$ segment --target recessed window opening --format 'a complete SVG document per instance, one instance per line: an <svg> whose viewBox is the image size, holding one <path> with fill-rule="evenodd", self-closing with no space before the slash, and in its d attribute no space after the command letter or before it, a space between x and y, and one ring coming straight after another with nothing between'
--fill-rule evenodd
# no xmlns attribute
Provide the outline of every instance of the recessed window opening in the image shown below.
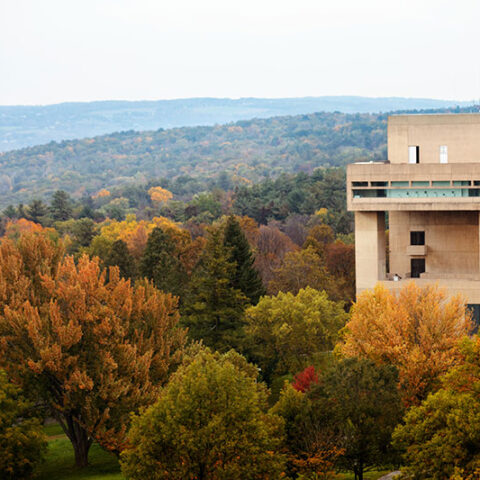
<svg viewBox="0 0 480 480"><path fill-rule="evenodd" d="M408 149L408 160L410 164L418 164L419 162L419 146L409 146Z"/></svg>
<svg viewBox="0 0 480 480"><path fill-rule="evenodd" d="M425 232L423 231L411 231L410 234L410 245L425 245Z"/></svg>
<svg viewBox="0 0 480 480"><path fill-rule="evenodd" d="M411 278L420 278L420 275L425 272L425 258L412 258L411 261Z"/></svg>
<svg viewBox="0 0 480 480"><path fill-rule="evenodd" d="M443 164L447 164L448 162L448 148L446 145L442 145L439 149L440 163Z"/></svg>

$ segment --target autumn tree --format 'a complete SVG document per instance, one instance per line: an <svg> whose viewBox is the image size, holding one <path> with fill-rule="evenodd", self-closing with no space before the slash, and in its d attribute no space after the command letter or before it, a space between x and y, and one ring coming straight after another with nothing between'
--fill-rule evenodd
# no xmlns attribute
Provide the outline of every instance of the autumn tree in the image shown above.
<svg viewBox="0 0 480 480"><path fill-rule="evenodd" d="M391 364L398 368L402 398L407 406L420 403L428 393L436 390L439 386L439 377L457 363L459 358L458 341L471 331L472 323L463 298L458 295L448 298L444 290L435 285L422 287L411 281L396 295L379 284L372 290L361 293L352 308L352 314L343 334L343 341L339 348L345 356L358 356L371 359L378 364Z"/></svg>
<svg viewBox="0 0 480 480"><path fill-rule="evenodd" d="M295 390L304 393L310 389L311 387L319 382L319 378L317 373L315 371L315 367L312 365L307 367L302 371L296 374L293 381L292 386Z"/></svg>
<svg viewBox="0 0 480 480"><path fill-rule="evenodd" d="M274 276L268 285L268 290L270 294L276 294L279 292L289 292L296 294L300 289L308 287L318 290L325 290L334 300L340 300L336 297L335 280L330 275L326 267L323 259L311 247L309 248L290 252L286 254L280 267L274 271Z"/></svg>
<svg viewBox="0 0 480 480"><path fill-rule="evenodd" d="M14 239L18 239L23 233L34 232L41 232L46 230L41 225L23 218L16 220L11 220L7 221L5 228L5 232L4 236Z"/></svg>
<svg viewBox="0 0 480 480"><path fill-rule="evenodd" d="M394 438L397 445L405 451L404 457L405 471L415 478L450 479L454 480L461 479L475 480L480 473L480 337L476 335L470 339L464 339L460 345L460 362L442 378L442 388L437 392L428 396L420 405L412 407L406 414L404 423L395 430Z"/></svg>
<svg viewBox="0 0 480 480"><path fill-rule="evenodd" d="M289 373L294 374L313 364L318 365L323 363L326 353L332 350L338 338L338 332L345 324L347 317L341 303L329 300L327 294L308 287L295 294L280 292L276 297L264 296L257 305L248 308L245 313L246 328L246 342L252 358L261 368L264 378L270 382L274 376L280 376Z"/></svg>
<svg viewBox="0 0 480 480"><path fill-rule="evenodd" d="M159 186L155 186L155 187L150 188L148 192L153 203L164 203L173 198L173 194L169 191Z"/></svg>
<svg viewBox="0 0 480 480"><path fill-rule="evenodd" d="M42 462L46 449L47 444L42 425L38 418L32 416L33 404L26 400L18 387L8 381L5 372L0 370L0 477L4 480L21 480L31 478L38 464Z"/></svg>
<svg viewBox="0 0 480 480"><path fill-rule="evenodd" d="M174 367L178 364L185 339L185 332L177 326L179 318L176 299L169 294L161 293L149 283L142 283L132 286L129 280L121 279L117 268L110 269L109 275L99 267L98 260L82 256L76 265L72 257L63 257L63 248L45 236L32 234L21 236L17 244L5 238L0 245L0 362L15 382L44 401L60 424L73 445L77 465L81 467L87 465L90 446L94 439L107 449L117 452L123 448L125 431L129 421L129 413L152 403Z"/></svg>
<svg viewBox="0 0 480 480"><path fill-rule="evenodd" d="M278 228L262 225L259 230L255 260L255 267L259 272L265 286L273 279L275 275L274 271L280 267L283 259L286 254L298 248L290 239L287 235L283 234Z"/></svg>
<svg viewBox="0 0 480 480"><path fill-rule="evenodd" d="M309 231L306 239L303 245L303 248L311 248L321 257L325 257L326 250L328 245L334 241L334 233L331 227L324 224L320 224L312 227Z"/></svg>
<svg viewBox="0 0 480 480"><path fill-rule="evenodd" d="M220 351L224 351L237 347L242 337L243 317L244 310L247 300L244 294L233 285L236 272L236 264L230 260L231 252L223 243L222 232L218 229L212 229L209 234L208 240L202 256L191 278L188 295L183 308L182 323L189 328L189 336L196 340L203 340L206 345Z"/></svg>
<svg viewBox="0 0 480 480"><path fill-rule="evenodd" d="M284 460L279 451L282 434L282 422L278 416L267 412L267 390L257 379L251 368L247 371L228 355L221 356L201 351L190 363L180 368L161 392L158 401L141 415L134 418L129 437L129 446L122 454L122 470L129 480L159 480L176 478L186 480L226 479L233 480L255 479L262 480L282 478Z"/></svg>
<svg viewBox="0 0 480 480"><path fill-rule="evenodd" d="M355 300L355 246L346 244L338 240L327 245L325 263L328 271L335 284L334 298L344 300L348 306Z"/></svg>
<svg viewBox="0 0 480 480"><path fill-rule="evenodd" d="M224 245L228 247L230 252L229 260L235 263L235 273L231 283L233 287L243 292L252 304L256 304L261 296L265 294L265 290L258 272L254 267L254 258L246 237L242 231L239 223L233 215L230 215L226 223L224 233Z"/></svg>

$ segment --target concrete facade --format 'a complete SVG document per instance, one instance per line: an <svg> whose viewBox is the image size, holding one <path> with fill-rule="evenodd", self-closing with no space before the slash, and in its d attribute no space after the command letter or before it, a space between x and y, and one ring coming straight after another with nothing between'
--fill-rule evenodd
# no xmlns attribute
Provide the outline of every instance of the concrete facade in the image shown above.
<svg viewBox="0 0 480 480"><path fill-rule="evenodd" d="M355 213L356 272L357 292L374 287L377 282L382 282L393 291L397 291L412 278L420 284L437 283L447 289L450 294L462 293L470 305L480 305L480 114L404 115L388 117L388 158L385 162L352 164L347 167L347 208ZM388 252L386 247L385 226L386 218L388 223Z"/></svg>

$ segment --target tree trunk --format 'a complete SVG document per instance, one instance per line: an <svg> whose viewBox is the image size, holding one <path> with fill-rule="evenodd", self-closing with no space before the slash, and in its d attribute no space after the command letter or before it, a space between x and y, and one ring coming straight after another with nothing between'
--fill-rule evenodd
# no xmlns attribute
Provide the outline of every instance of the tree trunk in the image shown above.
<svg viewBox="0 0 480 480"><path fill-rule="evenodd" d="M354 467L354 476L355 480L363 480L363 465L361 462L360 464L356 464Z"/></svg>
<svg viewBox="0 0 480 480"><path fill-rule="evenodd" d="M93 440L85 429L74 419L73 415L67 414L57 415L57 418L65 433L71 442L74 450L75 464L78 468L83 468L88 466L88 454Z"/></svg>
<svg viewBox="0 0 480 480"><path fill-rule="evenodd" d="M91 445L91 442L81 440L72 444L74 449L75 461L75 465L79 468L83 468L88 466L88 455L89 449Z"/></svg>

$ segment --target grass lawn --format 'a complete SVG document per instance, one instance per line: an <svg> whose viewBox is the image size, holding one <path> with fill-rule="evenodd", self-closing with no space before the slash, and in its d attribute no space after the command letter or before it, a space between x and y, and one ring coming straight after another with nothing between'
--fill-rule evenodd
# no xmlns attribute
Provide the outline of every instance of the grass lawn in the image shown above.
<svg viewBox="0 0 480 480"><path fill-rule="evenodd" d="M39 474L36 480L124 480L116 457L100 448L97 444L92 445L89 455L90 466L84 469L77 469L74 465L74 456L73 449L70 442L58 424L50 424L45 427L45 432L49 438L48 449L45 463L39 469ZM370 471L364 474L364 480L376 480L390 471L386 471ZM354 480L354 473L342 473L337 475L339 480Z"/></svg>
<svg viewBox="0 0 480 480"><path fill-rule="evenodd" d="M45 463L39 467L37 480L124 480L116 457L100 448L97 444L92 445L89 455L89 460L90 466L84 469L77 469L74 465L74 456L73 449L70 442L61 429L59 425L54 424L45 426L45 432L50 438L48 444L48 449Z"/></svg>
<svg viewBox="0 0 480 480"><path fill-rule="evenodd" d="M364 473L364 480L377 480L383 476L391 472L393 470L389 470L381 471L373 470ZM339 473L338 476L339 480L354 480L354 474L352 473Z"/></svg>

